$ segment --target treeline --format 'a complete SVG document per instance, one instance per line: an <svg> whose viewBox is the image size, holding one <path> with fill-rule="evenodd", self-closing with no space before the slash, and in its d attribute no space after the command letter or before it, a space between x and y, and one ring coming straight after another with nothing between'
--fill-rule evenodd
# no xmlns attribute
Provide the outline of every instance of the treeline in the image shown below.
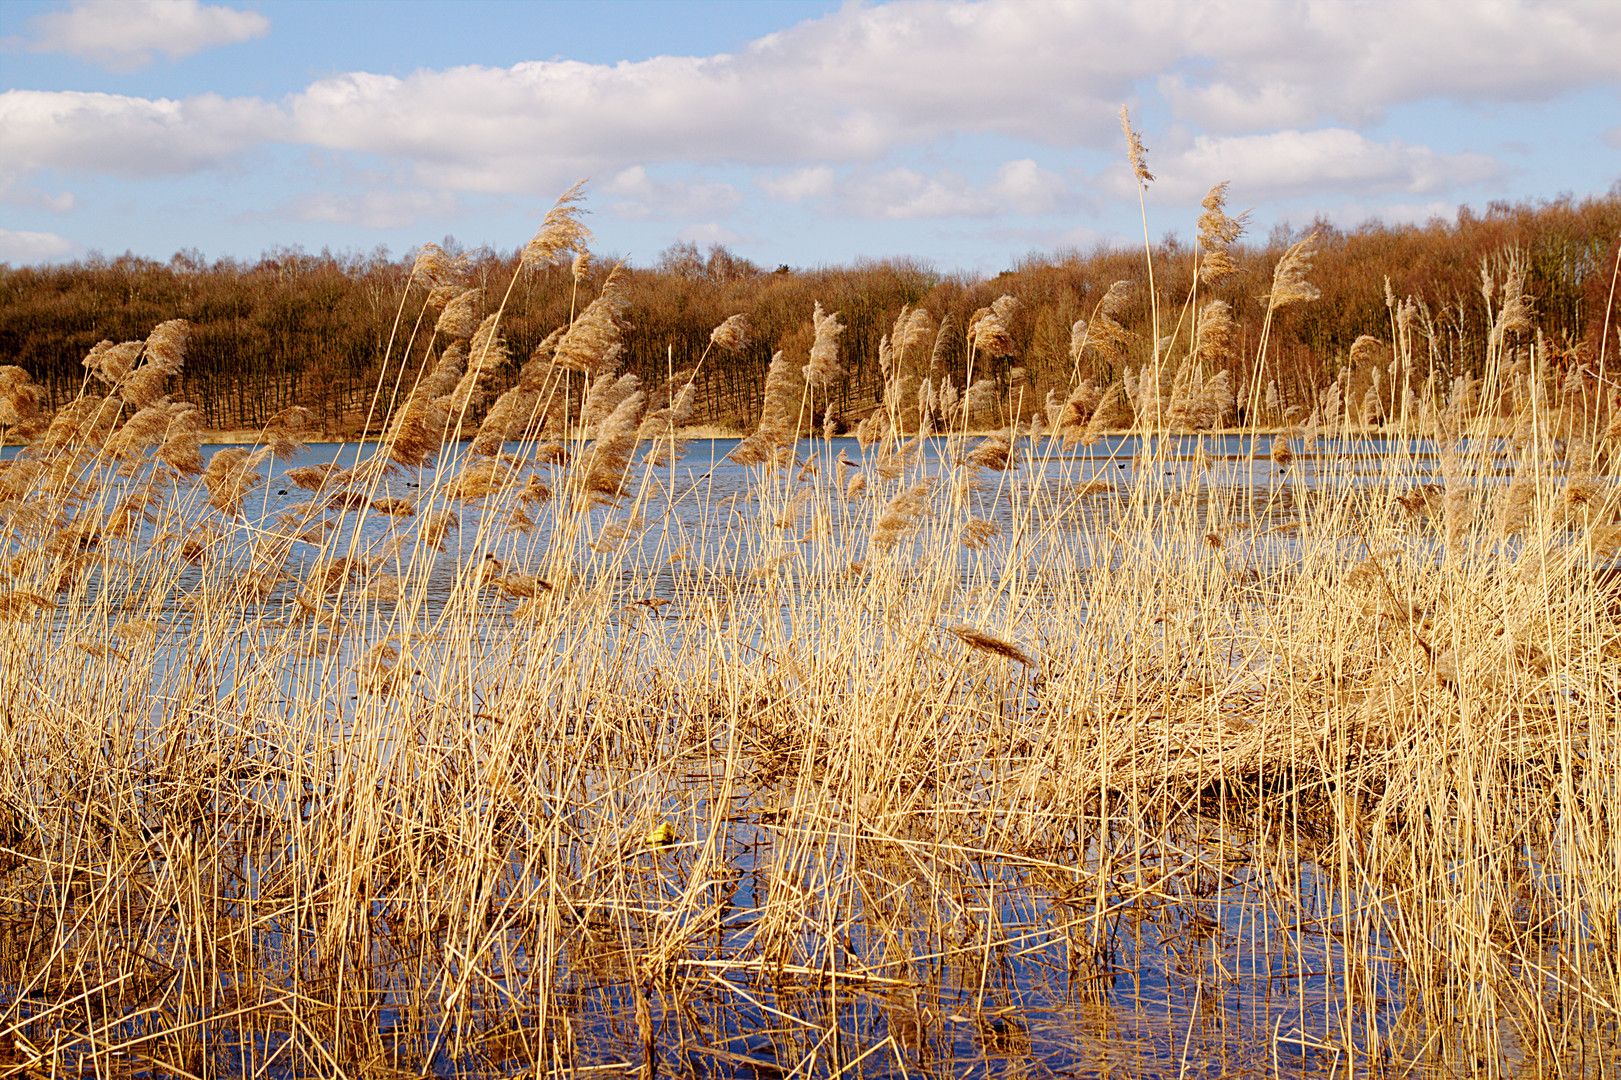
<svg viewBox="0 0 1621 1080"><path fill-rule="evenodd" d="M817 301L841 318L840 375L827 389L832 414L850 423L871 410L884 393L881 348L903 306L922 307L943 325L931 368L968 385L966 332L975 311L1006 295L1020 302L1005 321L1012 348L981 360L971 374L1018 390L1028 409L1088 378L1104 388L1154 356L1153 311L1143 250L1109 249L1029 257L992 279L943 274L920 262L893 260L832 268L766 270L723 249L676 245L652 267L624 269L628 320L620 369L656 387L671 373L697 368L697 421L745 429L759 413L767 368L776 349L804 361L814 338L810 316ZM18 364L42 387L52 408L77 395L87 375L81 361L99 341L140 339L165 319L184 318L195 327L171 395L196 405L211 428L254 428L290 404L309 407L332 435L382 427L373 396L431 363L432 310L422 314L427 288L412 280L410 260L279 250L250 263L179 254L166 263L127 256L39 268L0 266L0 364ZM1616 368L1621 303L1611 306L1612 279L1621 237L1620 186L1604 197L1506 205L1416 227L1372 224L1347 232L1325 224L1237 244L1229 250L1237 271L1211 290L1200 286L1197 301L1226 300L1235 324L1227 365L1233 387L1272 385L1277 407L1308 409L1346 367L1353 342L1366 335L1387 343L1399 332L1416 336L1430 374L1442 380L1481 370L1495 297L1482 293L1483 274L1497 288L1519 274L1551 363ZM492 380L502 390L534 348L595 296L613 263L601 257L580 273L568 265L518 274L519 254L482 252L470 264L491 312L512 289L500 323L513 359ZM1168 234L1152 251L1161 353L1186 354L1194 325L1187 305L1198 272L1196 247ZM1314 230L1318 237L1306 279L1321 295L1274 311L1264 356L1257 355L1275 265L1286 249ZM1074 322L1095 319L1100 301L1119 280L1134 285L1110 311L1127 334L1117 349L1071 353ZM740 352L706 350L712 328L737 312L748 316L751 344ZM1600 357L1606 309L1611 323L1605 355Z"/></svg>

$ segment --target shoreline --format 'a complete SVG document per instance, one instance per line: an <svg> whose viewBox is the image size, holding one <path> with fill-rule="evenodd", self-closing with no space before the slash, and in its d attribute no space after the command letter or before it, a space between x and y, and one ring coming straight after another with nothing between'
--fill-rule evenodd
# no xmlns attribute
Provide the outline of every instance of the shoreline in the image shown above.
<svg viewBox="0 0 1621 1080"><path fill-rule="evenodd" d="M1225 428L1194 432L1155 432L1184 438L1200 436L1221 437L1275 437L1292 431L1296 437L1303 434L1296 428L1262 426ZM212 429L200 432L200 444L207 446L238 445L250 446L262 443L263 429ZM676 438L683 441L715 441L746 438L749 433L710 425L697 425L678 432ZM381 441L380 436L347 437L323 433L306 441L308 445L375 445ZM1423 438L1423 433L1374 428L1345 433L1354 437L1377 438ZM1004 435L1008 428L970 430L965 432L936 432L931 438L962 436L976 439ZM1131 428L1106 429L1101 434L1105 437L1129 436L1141 433ZM6 438L0 445L9 448L32 444ZM822 440L821 434L807 433L799 441ZM833 436L837 439L855 439L854 432ZM1319 431L1319 437L1340 436L1338 432ZM1053 431L1043 430L1042 437L1053 437ZM1017 438L1029 438L1028 433L1022 431ZM569 441L584 441L575 436ZM915 433L903 437L913 439Z"/></svg>

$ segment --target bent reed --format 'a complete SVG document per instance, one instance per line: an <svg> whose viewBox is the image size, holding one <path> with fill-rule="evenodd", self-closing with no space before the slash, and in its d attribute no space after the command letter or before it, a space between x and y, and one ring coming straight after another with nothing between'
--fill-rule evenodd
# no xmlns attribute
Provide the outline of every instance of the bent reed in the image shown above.
<svg viewBox="0 0 1621 1080"><path fill-rule="evenodd" d="M91 353L84 393L48 418L23 371L0 367L0 423L32 440L0 473L0 1070L19 1075L552 1075L678 1072L903 1075L1041 1066L1089 1074L1617 1076L1621 1050L1621 589L1621 411L1613 372L1551 359L1511 258L1485 271L1487 367L1449 376L1427 351L1415 307L1392 296L1392 342L1361 341L1319 408L1264 444L1211 434L1269 391L1215 373L1234 344L1220 303L1156 298L1168 334L1134 370L1116 311L1124 282L1073 332L1073 354L1112 358L1122 378L1050 396L1029 420L982 439L966 433L1003 409L973 361L1005 353L1016 302L976 312L964 371L930 370L941 327L930 312L902 310L880 356L891 387L850 448L819 443L843 325L828 311L771 362L760 426L735 452L751 479L729 498L682 459L693 371L651 388L618 373L624 312L613 274L488 403L484 383L510 357L500 331L507 298L482 295L459 262L429 244L416 263L429 303L397 320L397 340L435 338L430 366L386 368L372 407L387 437L339 463L299 464L302 412L279 414L255 447L201 452L195 413L163 392L184 359L184 323ZM586 256L576 186L523 253L528 267ZM1210 281L1241 227L1214 189L1200 227ZM1309 239L1280 262L1268 309L1311 301ZM739 349L748 326L728 319L711 347ZM303 498L277 503L266 473Z"/></svg>

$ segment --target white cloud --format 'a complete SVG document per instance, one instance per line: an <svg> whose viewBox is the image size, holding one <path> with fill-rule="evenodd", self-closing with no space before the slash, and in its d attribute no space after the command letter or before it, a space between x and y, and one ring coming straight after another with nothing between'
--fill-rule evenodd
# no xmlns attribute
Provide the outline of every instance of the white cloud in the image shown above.
<svg viewBox="0 0 1621 1080"><path fill-rule="evenodd" d="M986 191L1002 205L1020 214L1034 214L1049 213L1073 204L1069 185L1058 174L1042 168L1033 160L1027 158L1005 163L999 169L996 177Z"/></svg>
<svg viewBox="0 0 1621 1080"><path fill-rule="evenodd" d="M1100 230L1085 226L1077 226L1061 233L1057 238L1057 250L1073 250L1087 252L1117 239ZM1131 241L1135 244L1135 238Z"/></svg>
<svg viewBox="0 0 1621 1080"><path fill-rule="evenodd" d="M1448 154L1394 140L1380 143L1343 127L1307 131L1282 131L1259 135L1196 137L1186 149L1148 161L1159 180L1149 189L1159 200L1182 204L1197 201L1216 180L1230 180L1233 199L1241 202L1337 192L1366 196L1387 193L1430 194L1499 177L1506 170L1495 158L1473 153ZM1122 192L1135 189L1122 169L1117 186Z"/></svg>
<svg viewBox="0 0 1621 1080"><path fill-rule="evenodd" d="M243 150L284 133L287 125L274 107L252 98L227 99L209 93L180 101L95 93L10 90L0 94L0 142L7 150L2 168L6 176L27 175L44 170L78 170L136 177L182 174L231 164Z"/></svg>
<svg viewBox="0 0 1621 1080"><path fill-rule="evenodd" d="M1075 205L1074 195L1064 179L1027 158L1003 163L989 183L978 187L956 170L940 170L928 175L904 166L880 171L859 171L840 180L829 179L825 200L843 212L858 217L898 220L996 216L1003 213L1042 214Z"/></svg>
<svg viewBox="0 0 1621 1080"><path fill-rule="evenodd" d="M753 181L768 197L774 200L793 203L826 198L832 194L835 186L835 175L833 169L825 165L802 167L786 173L759 176Z"/></svg>
<svg viewBox="0 0 1621 1080"><path fill-rule="evenodd" d="M852 177L841 185L841 207L855 216L898 220L963 216L988 216L996 211L996 203L956 172L946 171L931 177L905 167Z"/></svg>
<svg viewBox="0 0 1621 1080"><path fill-rule="evenodd" d="M280 102L206 95L176 101L73 92L10 91L0 96L0 182L53 170L153 176L233 166L257 144L285 142L384 164L403 186L433 191L550 196L583 175L607 176L613 211L626 218L723 218L744 196L731 184L658 179L659 166L757 168L756 187L770 198L888 219L1047 213L1075 206L1069 183L1028 158L1005 163L993 181L977 187L958 173L892 167L892 153L978 136L1120 152L1115 109L1155 81L1174 121L1172 130L1201 136L1150 156L1159 195L1195 199L1215 179L1230 178L1253 199L1323 186L1361 199L1377 193L1439 194L1448 186L1500 176L1503 168L1488 157L1371 140L1352 129L1398 104L1442 98L1471 103L1544 100L1568 90L1620 82L1612 57L1621 54L1621 7L1564 0L1457 5L1446 0L1165 4L1107 0L1084 3L904 1L876 6L851 5L754 42L736 54L604 64L558 61L426 70L402 77L356 72L322 79ZM264 31L253 13L170 0L131 5L119 43L128 57L174 45L175 53ZM90 49L88 3L47 18L35 47Z"/></svg>
<svg viewBox="0 0 1621 1080"><path fill-rule="evenodd" d="M1021 249L1049 253L1074 251L1089 252L1101 245L1133 246L1140 250L1141 236L1121 238L1089 226L1076 226L1059 232L1046 228L1012 227L996 227L985 230L981 237L1010 250Z"/></svg>
<svg viewBox="0 0 1621 1080"><path fill-rule="evenodd" d="M0 262L26 264L48 262L81 251L78 245L54 233L0 229Z"/></svg>
<svg viewBox="0 0 1621 1080"><path fill-rule="evenodd" d="M163 52L172 62L210 47L232 44L263 36L270 30L269 20L259 13L218 6L203 6L196 0L76 0L67 10L47 13L32 20L35 37L26 44L31 51L64 53L116 72L134 71L152 62L154 52Z"/></svg>
<svg viewBox="0 0 1621 1080"><path fill-rule="evenodd" d="M742 195L734 185L697 180L689 181L667 181L652 177L644 166L638 165L623 170L610 179L603 189L605 195L619 197L608 208L622 218L638 220L700 216L730 211L742 201Z"/></svg>
<svg viewBox="0 0 1621 1080"><path fill-rule="evenodd" d="M45 210L57 214L66 214L77 206L77 198L72 191L61 191L53 195L37 186L14 183L9 177L0 176L0 202L9 205Z"/></svg>
<svg viewBox="0 0 1621 1080"><path fill-rule="evenodd" d="M1610 57L1621 53L1621 19L1598 5L1576 3L1460 5L1444 1L1159 5L1107 0L1084 5L988 0L979 4L902 2L870 7L855 5L758 40L736 55L665 57L627 63L529 62L504 69L468 66L395 77L358 73L319 80L289 102L301 139L322 146L407 158L417 164L419 183L493 192L547 191L582 174L660 162L736 162L774 168L875 163L900 145L924 145L954 134L993 133L1047 144L1118 149L1115 109L1156 76L1174 114L1223 132L1368 120L1396 103L1442 98L1471 101L1533 100L1617 77Z"/></svg>
<svg viewBox="0 0 1621 1080"><path fill-rule="evenodd" d="M722 245L735 245L754 242L755 238L737 232L718 223L710 222L689 225L679 231L676 238L680 242L689 242L702 246L717 244Z"/></svg>
<svg viewBox="0 0 1621 1080"><path fill-rule="evenodd" d="M1400 224L1421 225L1437 218L1450 221L1455 219L1459 208L1457 201L1435 200L1424 202L1399 202L1375 204L1348 202L1322 210L1324 217L1340 228L1352 229L1370 221L1378 221L1388 224Z"/></svg>
<svg viewBox="0 0 1621 1080"><path fill-rule="evenodd" d="M412 226L425 218L443 218L457 213L458 201L452 193L419 190L370 190L359 193L319 192L302 195L285 208L285 213L296 220L329 222L341 224L360 224L369 228L392 229Z"/></svg>
<svg viewBox="0 0 1621 1080"><path fill-rule="evenodd" d="M939 170L931 176L903 166L879 171L859 171L840 179L829 166L815 166L755 178L754 184L773 200L793 203L814 202L859 217L898 220L940 218L960 216L983 217L1001 213L1044 214L1076 204L1069 184L1059 175L1038 165L1032 158L1004 162L990 183L978 188L955 170Z"/></svg>
<svg viewBox="0 0 1621 1080"><path fill-rule="evenodd" d="M1541 102L1578 87L1619 81L1615 57L1621 54L1621 7L1573 0L1460 4L1452 0L1405 0L1401 4L1364 0L1342 3L1257 3L1252 0L1227 0L1187 9L1190 33L1179 47L1180 59L1197 63L1200 79L1176 71L1159 78L1159 89L1176 116L1207 128L1227 132L1310 125L1330 117L1356 125L1377 122L1395 104L1433 99L1467 102Z"/></svg>

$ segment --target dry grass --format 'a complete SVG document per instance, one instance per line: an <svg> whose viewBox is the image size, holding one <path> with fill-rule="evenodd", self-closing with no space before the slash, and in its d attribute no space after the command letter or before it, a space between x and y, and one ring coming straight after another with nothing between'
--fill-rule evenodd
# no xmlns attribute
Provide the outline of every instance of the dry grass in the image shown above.
<svg viewBox="0 0 1621 1080"><path fill-rule="evenodd" d="M1130 1073L1259 1075L1333 1064L1367 1074L1616 1076L1621 998L1621 604L1610 576L1618 519L1616 400L1607 381L1571 381L1505 331L1484 374L1387 410L1403 438L1371 451L1351 409L1312 418L1234 463L1159 432L1158 390L1137 385L1132 458L1001 432L991 453L960 432L929 446L888 426L846 467L798 442L823 403L781 363L745 491L633 456L645 391L624 386L589 445L576 439L582 373L614 375L613 299L588 303L562 360L532 359L519 449L454 450L477 379L446 369L442 386L379 385L378 415L416 417L351 467L305 475L314 498L272 511L258 454L218 454L197 480L135 446L104 453L118 398L95 399L0 473L0 1069L22 1074L487 1075L699 1069L784 1074L971 1072L992 1061ZM532 247L541 263L577 249L572 190Z"/></svg>

